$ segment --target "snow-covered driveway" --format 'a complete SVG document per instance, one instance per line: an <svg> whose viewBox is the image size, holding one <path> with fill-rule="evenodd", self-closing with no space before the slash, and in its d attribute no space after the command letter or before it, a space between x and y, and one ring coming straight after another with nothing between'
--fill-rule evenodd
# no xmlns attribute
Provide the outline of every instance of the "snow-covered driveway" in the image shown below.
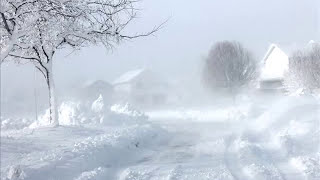
<svg viewBox="0 0 320 180"><path fill-rule="evenodd" d="M150 112L149 114L153 122L162 126L170 132L171 136L170 140L167 146L159 147L156 152L146 157L136 164L127 168L120 173L119 179L124 180L171 180L175 179L192 180L285 180L314 180L320 178L320 153L319 149L320 145L319 107L317 102L309 99L305 100L289 98L274 103L272 108L264 109L260 113L254 112L235 111L231 109L227 109L232 115L219 110L209 116L207 112L200 113L196 111L182 113L182 117L175 112ZM259 107L254 107L255 112Z"/></svg>
<svg viewBox="0 0 320 180"><path fill-rule="evenodd" d="M129 167L120 174L120 179L142 179L140 180L155 179L232 179L232 175L228 169L227 165L225 162L225 146L223 136L223 124L219 124L205 123L201 124L197 123L189 123L179 124L173 123L166 126L172 133L170 141L168 145L164 147L159 147L156 152L149 157L147 157L141 162L133 166ZM208 137L201 136L210 132L214 132L215 136L210 137L210 141ZM217 134L222 132L221 136Z"/></svg>

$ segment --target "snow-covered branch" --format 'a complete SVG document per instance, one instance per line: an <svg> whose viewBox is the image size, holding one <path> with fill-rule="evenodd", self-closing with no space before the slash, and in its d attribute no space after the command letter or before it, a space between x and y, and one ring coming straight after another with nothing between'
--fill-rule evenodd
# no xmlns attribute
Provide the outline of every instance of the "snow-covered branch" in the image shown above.
<svg viewBox="0 0 320 180"><path fill-rule="evenodd" d="M320 89L320 45L316 44L309 49L306 49L298 51L297 51L290 57L289 66L289 71L286 76L285 79L285 84L289 92L290 91L295 91L299 89L303 89L308 92L311 92L315 90Z"/></svg>

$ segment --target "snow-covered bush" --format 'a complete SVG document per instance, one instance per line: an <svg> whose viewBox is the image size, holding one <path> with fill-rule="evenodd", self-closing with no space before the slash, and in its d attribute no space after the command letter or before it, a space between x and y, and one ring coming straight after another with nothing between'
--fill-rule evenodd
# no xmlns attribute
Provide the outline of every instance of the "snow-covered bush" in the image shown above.
<svg viewBox="0 0 320 180"><path fill-rule="evenodd" d="M285 84L288 91L291 92L313 93L315 91L320 88L320 45L316 44L315 44L310 48L312 49L306 49L297 51L290 57L289 64L289 71L286 76L285 79Z"/></svg>
<svg viewBox="0 0 320 180"><path fill-rule="evenodd" d="M100 95L92 104L91 108L93 112L100 113L103 111L104 106L103 99L102 95Z"/></svg>
<svg viewBox="0 0 320 180"><path fill-rule="evenodd" d="M5 130L10 129L22 129L29 126L33 121L35 119L25 118L6 118L2 117L0 118L1 122L1 128L2 130L7 129Z"/></svg>

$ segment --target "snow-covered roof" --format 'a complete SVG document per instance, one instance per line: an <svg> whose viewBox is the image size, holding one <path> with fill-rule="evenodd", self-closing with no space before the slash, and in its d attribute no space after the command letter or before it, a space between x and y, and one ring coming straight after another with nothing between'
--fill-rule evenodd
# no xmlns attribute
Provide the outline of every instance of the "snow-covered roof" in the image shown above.
<svg viewBox="0 0 320 180"><path fill-rule="evenodd" d="M114 80L112 84L114 85L119 84L127 83L130 82L146 70L143 67L142 69L138 69L130 71L127 72L122 75Z"/></svg>
<svg viewBox="0 0 320 180"><path fill-rule="evenodd" d="M96 87L112 87L112 85L110 83L103 80L89 80L85 82L82 86L83 88Z"/></svg>
<svg viewBox="0 0 320 180"><path fill-rule="evenodd" d="M308 42L308 46L309 44L313 44L318 43L316 41L312 40L311 40Z"/></svg>
<svg viewBox="0 0 320 180"><path fill-rule="evenodd" d="M319 46L320 44L319 42L312 40L310 40L306 46L305 48L309 49L310 48L311 48L315 46Z"/></svg>
<svg viewBox="0 0 320 180"><path fill-rule="evenodd" d="M289 59L288 55L277 46L278 45L272 44L269 48L263 60L264 64L264 65L263 69L262 67L261 80L266 80L283 79L285 74L288 70L289 63Z"/></svg>

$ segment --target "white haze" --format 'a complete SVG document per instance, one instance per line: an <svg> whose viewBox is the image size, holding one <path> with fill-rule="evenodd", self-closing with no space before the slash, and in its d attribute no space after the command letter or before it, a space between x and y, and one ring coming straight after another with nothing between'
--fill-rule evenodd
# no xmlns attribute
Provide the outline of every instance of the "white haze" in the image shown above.
<svg viewBox="0 0 320 180"><path fill-rule="evenodd" d="M288 54L295 48L304 47L311 39L320 43L320 0L144 0L139 3L141 10L138 18L127 28L126 33L146 32L165 21L164 27L153 36L128 41L108 50L101 46L90 47L71 53L70 49L65 49L54 56L53 74L56 85L58 126L52 127L48 102L48 89L44 79L32 64L1 63L0 149L0 180L42 180L46 179L103 180L109 179L128 180L175 180L320 180L320 95L319 86L320 73L315 73L319 63L314 61L303 68L288 66ZM241 49L236 52L239 63L232 62L235 53L222 48L214 48L210 56L206 58L211 47L216 43L223 40L237 41L251 51L257 60L261 62L271 43L275 49L267 59L258 83L244 89L235 95L231 83L219 83L229 81L235 77L238 81L243 76L247 82L257 74L249 69L257 66L250 56ZM204 62L210 67L219 67L207 61L219 59L230 62L221 70L207 68L211 72L219 72L222 74L202 72ZM217 84L229 85L229 93L218 91L213 93L204 87L204 80L213 87ZM302 58L318 59L308 53L295 58L296 66ZM103 80L110 83L120 76L116 84L108 84L98 80ZM235 69L233 64L241 64L247 66ZM229 46L213 46L216 47L229 47L230 42L223 42ZM95 85L83 87L95 81ZM129 75L119 76L129 71ZM282 82L275 78L285 78ZM315 45L313 51L318 52ZM244 83L235 83L239 86Z"/></svg>
<svg viewBox="0 0 320 180"><path fill-rule="evenodd" d="M127 33L144 32L161 23L168 20L164 27L153 36L125 42L111 50L107 50L103 47L90 47L70 54L68 50L61 52L55 57L54 74L58 91L63 94L73 87L82 86L84 82L101 79L109 82L126 71L138 68L148 68L165 76L174 82L178 81L187 86L199 86L202 61L210 48L215 42L222 40L236 40L242 43L254 53L257 59L262 58L270 43L276 43L289 45L293 44L302 45L312 39L319 40L319 14L316 10L320 8L316 0L271 0L267 1L261 0L228 0L224 1L214 0L189 1L181 0L144 0L140 4L142 10L138 19L128 28ZM38 82L34 83L34 70L32 65L14 65L10 63L3 63L1 67L1 97L2 107L7 106L2 102L5 98L20 96L33 97L34 87L39 88L45 98L45 84L41 75L37 73Z"/></svg>

